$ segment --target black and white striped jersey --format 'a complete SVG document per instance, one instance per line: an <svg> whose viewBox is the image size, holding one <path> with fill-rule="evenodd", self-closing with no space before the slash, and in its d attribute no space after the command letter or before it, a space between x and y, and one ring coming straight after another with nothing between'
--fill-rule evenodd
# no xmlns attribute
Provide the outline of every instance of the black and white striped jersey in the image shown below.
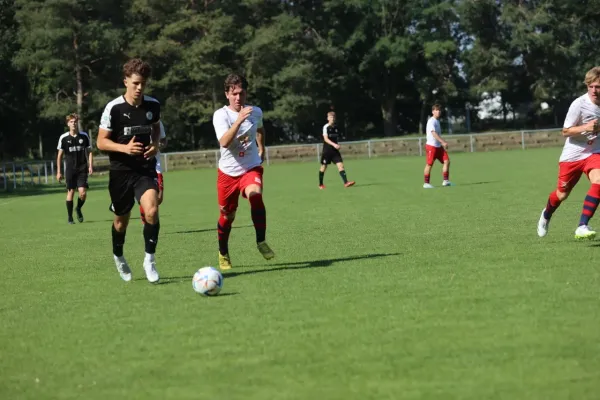
<svg viewBox="0 0 600 400"><path fill-rule="evenodd" d="M100 127L101 128L111 132L110 139L121 144L127 144L135 135L135 141L141 143L145 146L149 146L151 139L152 125L160 120L160 103L155 99L149 96L144 96L142 103L138 106L133 106L126 101L124 96L120 96L107 104L101 118ZM133 156L124 153L116 152L109 153L110 167L113 170L149 170L154 171L156 161L154 157L150 159L144 159L143 155Z"/></svg>
<svg viewBox="0 0 600 400"><path fill-rule="evenodd" d="M91 142L87 132L79 132L75 135L71 135L68 131L60 136L58 143L57 150L64 150L66 168L70 170L87 170L88 164L87 154L89 149L91 152Z"/></svg>

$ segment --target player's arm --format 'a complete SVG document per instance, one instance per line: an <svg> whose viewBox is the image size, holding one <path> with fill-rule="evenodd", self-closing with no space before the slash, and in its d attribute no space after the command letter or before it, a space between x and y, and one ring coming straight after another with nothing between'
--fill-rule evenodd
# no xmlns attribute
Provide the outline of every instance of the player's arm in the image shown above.
<svg viewBox="0 0 600 400"><path fill-rule="evenodd" d="M88 151L88 174L91 175L93 174L93 154L91 148L90 148L86 151Z"/></svg>
<svg viewBox="0 0 600 400"><path fill-rule="evenodd" d="M64 152L62 149L58 149L57 162L57 175L56 177L59 182L62 180L62 175L61 170L62 164L62 160Z"/></svg>
<svg viewBox="0 0 600 400"><path fill-rule="evenodd" d="M447 149L448 145L447 142L445 142L437 132L435 129L432 129L431 132L433 136L437 141L441 143L444 148Z"/></svg>
<svg viewBox="0 0 600 400"><path fill-rule="evenodd" d="M118 152L127 154L132 155L138 155L143 154L144 150L143 144L135 141L135 136L133 136L129 143L125 144L121 144L114 142L110 137L111 133L112 132L100 127L98 134L96 143L99 150L103 151L114 152Z"/></svg>
<svg viewBox="0 0 600 400"><path fill-rule="evenodd" d="M257 129L257 134L256 139L258 150L259 155L262 161L263 160L264 161L265 148L264 144L265 140L265 131L264 126Z"/></svg>
<svg viewBox="0 0 600 400"><path fill-rule="evenodd" d="M340 145L335 143L329 139L327 133L324 133L323 136L325 143L329 144L330 145L336 149L339 149L340 147Z"/></svg>
<svg viewBox="0 0 600 400"><path fill-rule="evenodd" d="M581 123L581 100L577 99L571 103L563 124L562 135L565 137L579 136L585 133L598 133L599 129L597 119L588 122L584 124Z"/></svg>
<svg viewBox="0 0 600 400"><path fill-rule="evenodd" d="M562 129L562 135L565 137L579 136L585 133L600 133L600 127L598 123L598 119L595 119L584 124L576 126L566 127Z"/></svg>
<svg viewBox="0 0 600 400"><path fill-rule="evenodd" d="M161 130L160 125L160 121L157 121L151 125L151 141L148 147L145 148L144 158L149 159L157 154L159 149L160 135Z"/></svg>
<svg viewBox="0 0 600 400"><path fill-rule="evenodd" d="M244 107L239 113L235 122L229 127L229 123L227 120L227 116L225 111L216 113L213 119L213 123L220 146L226 148L231 144L237 133L241 125L250 115L252 111L252 107Z"/></svg>

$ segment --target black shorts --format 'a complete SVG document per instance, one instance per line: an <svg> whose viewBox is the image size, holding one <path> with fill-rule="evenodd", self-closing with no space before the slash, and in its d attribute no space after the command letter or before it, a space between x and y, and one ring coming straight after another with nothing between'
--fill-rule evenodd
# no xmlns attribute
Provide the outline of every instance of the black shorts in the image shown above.
<svg viewBox="0 0 600 400"><path fill-rule="evenodd" d="M321 163L322 165L326 165L332 163L336 164L339 163L343 162L343 160L339 150L335 149L331 150L327 150L322 153L321 159Z"/></svg>
<svg viewBox="0 0 600 400"><path fill-rule="evenodd" d="M65 181L67 190L74 190L80 188L89 188L88 183L88 170L73 170L67 169L65 173Z"/></svg>
<svg viewBox="0 0 600 400"><path fill-rule="evenodd" d="M139 202L144 193L148 190L152 189L158 191L157 176L155 171L150 171L141 173L133 171L110 170L109 175L109 191L114 213L119 216L125 215L129 213L135 204L136 199Z"/></svg>

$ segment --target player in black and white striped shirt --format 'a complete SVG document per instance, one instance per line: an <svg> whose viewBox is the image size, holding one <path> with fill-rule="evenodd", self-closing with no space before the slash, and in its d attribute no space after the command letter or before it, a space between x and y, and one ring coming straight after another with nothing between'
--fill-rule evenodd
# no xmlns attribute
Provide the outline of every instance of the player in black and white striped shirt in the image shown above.
<svg viewBox="0 0 600 400"><path fill-rule="evenodd" d="M64 179L65 177L67 192L66 203L68 214L68 223L73 225L73 200L75 189L78 189L79 195L76 211L79 222L83 222L84 218L81 210L86 199L88 184L88 175L91 175L93 171L93 156L91 150L91 142L87 133L78 131L78 122L79 118L77 114L71 114L65 117L69 131L61 135L58 141L57 172L57 179L60 183L63 179L62 168L62 160L64 155L66 167Z"/></svg>

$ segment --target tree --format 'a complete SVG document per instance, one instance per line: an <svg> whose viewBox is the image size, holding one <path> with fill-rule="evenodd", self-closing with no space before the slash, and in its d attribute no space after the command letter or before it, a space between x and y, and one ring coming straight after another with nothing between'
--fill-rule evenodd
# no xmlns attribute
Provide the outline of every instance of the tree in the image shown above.
<svg viewBox="0 0 600 400"><path fill-rule="evenodd" d="M13 60L16 67L27 74L33 97L38 99L40 118L52 121L62 120L65 115L75 110L81 115L80 130L85 120L87 111L98 107L97 100L106 98L107 82L113 81L112 76L108 79L105 72L120 54L122 39L122 30L113 26L121 21L117 0L15 0L16 18L18 24L17 37L20 47ZM86 103L83 98L92 99Z"/></svg>

